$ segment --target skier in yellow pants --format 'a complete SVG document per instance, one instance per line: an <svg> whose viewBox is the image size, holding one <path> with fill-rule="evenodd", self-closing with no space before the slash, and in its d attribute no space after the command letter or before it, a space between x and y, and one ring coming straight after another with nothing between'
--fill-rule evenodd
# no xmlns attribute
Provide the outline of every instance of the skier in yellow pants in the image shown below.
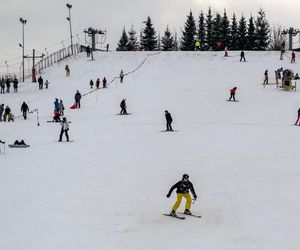
<svg viewBox="0 0 300 250"><path fill-rule="evenodd" d="M170 215L175 216L176 216L176 211L180 205L183 197L187 200L186 201L185 209L184 213L188 215L192 215L191 214L190 210L192 201L191 196L189 193L189 191L190 189L195 200L196 198L197 200L197 196L194 189L193 185L189 180L189 176L186 174L184 174L181 181L178 182L174 185L171 188L167 195L167 198L169 198L174 189L177 188L177 199L175 203L172 208Z"/></svg>

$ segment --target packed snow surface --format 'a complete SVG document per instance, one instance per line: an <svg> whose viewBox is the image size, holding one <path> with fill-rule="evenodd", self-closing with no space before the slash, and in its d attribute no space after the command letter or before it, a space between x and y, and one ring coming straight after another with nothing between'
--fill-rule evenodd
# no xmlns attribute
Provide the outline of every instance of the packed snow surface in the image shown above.
<svg viewBox="0 0 300 250"><path fill-rule="evenodd" d="M222 52L131 52L96 53L94 62L82 54L49 68L41 75L50 82L49 89L38 90L37 84L29 81L21 85L18 93L0 94L0 102L10 107L15 116L20 115L21 102L26 101L31 110L38 108L40 126L37 126L36 113L30 114L26 121L19 117L13 122L0 123L0 139L10 143L22 139L31 146L26 149L6 148L5 155L1 143L0 171L0 250L90 250L111 249L158 250L179 249L232 250L298 250L300 246L300 160L299 156L300 128L294 125L300 105L300 90L288 92L276 89L276 85L262 86L264 70L269 69L270 82L275 82L274 71L281 67L299 70L298 64L290 64L289 54L280 62L278 52L245 52L247 63L239 62L239 52L229 52L230 57L224 58ZM189 174L198 197L191 210L202 218L187 217L184 221L162 215L169 212L176 199L176 192L167 200L166 195L172 185L179 181L184 173ZM69 135L73 143L58 143L60 124L45 122L52 119L54 98L62 99L66 105L65 116L71 121ZM74 95L77 89L83 94L90 92L89 82L105 76L109 82L120 74L121 68L126 73L134 70L144 62L135 72L125 76L123 84L117 79L105 89L100 89L82 97L82 108L78 110L68 109L74 102ZM169 110L173 118L173 127L179 132L161 133L165 128L164 110ZM132 115L119 116L119 103L125 97L129 111ZM240 102L228 102L230 87L238 87L236 97ZM64 67L67 63L71 68L71 77L65 77ZM184 199L178 211L184 211Z"/></svg>

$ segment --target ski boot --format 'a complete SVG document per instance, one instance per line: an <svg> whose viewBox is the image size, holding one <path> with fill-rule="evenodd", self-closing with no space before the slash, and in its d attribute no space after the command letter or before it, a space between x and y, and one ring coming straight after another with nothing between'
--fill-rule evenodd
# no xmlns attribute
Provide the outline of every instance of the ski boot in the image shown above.
<svg viewBox="0 0 300 250"><path fill-rule="evenodd" d="M190 210L189 209L185 209L184 214L189 215L191 215L192 214Z"/></svg>
<svg viewBox="0 0 300 250"><path fill-rule="evenodd" d="M170 216L177 216L175 211L173 209L170 214Z"/></svg>

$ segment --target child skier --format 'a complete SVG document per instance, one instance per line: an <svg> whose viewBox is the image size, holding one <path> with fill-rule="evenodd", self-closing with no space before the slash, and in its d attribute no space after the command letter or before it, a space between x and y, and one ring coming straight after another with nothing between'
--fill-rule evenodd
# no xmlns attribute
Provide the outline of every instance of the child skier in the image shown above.
<svg viewBox="0 0 300 250"><path fill-rule="evenodd" d="M167 196L168 199L171 196L172 192L175 188L177 188L177 192L176 190L177 195L177 199L175 204L173 205L172 210L170 214L172 216L176 216L176 211L180 205L183 197L187 200L186 201L185 209L184 213L188 215L192 215L191 214L190 210L192 201L191 197L189 193L189 191L190 189L195 200L197 199L197 196L194 189L193 185L189 180L189 176L186 174L184 174L181 181L177 182L176 184L172 186L170 190L166 196Z"/></svg>

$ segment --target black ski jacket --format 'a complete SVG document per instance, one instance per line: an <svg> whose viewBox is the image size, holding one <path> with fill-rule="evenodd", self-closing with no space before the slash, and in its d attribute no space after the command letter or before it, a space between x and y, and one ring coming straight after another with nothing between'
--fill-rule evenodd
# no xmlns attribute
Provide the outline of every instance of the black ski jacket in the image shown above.
<svg viewBox="0 0 300 250"><path fill-rule="evenodd" d="M30 111L29 110L29 108L27 104L25 103L23 103L21 107L21 111L24 112Z"/></svg>
<svg viewBox="0 0 300 250"><path fill-rule="evenodd" d="M176 183L176 184L172 186L168 194L168 195L172 195L171 194L176 187L177 189L176 193L185 194L189 193L189 191L190 189L194 197L198 197L197 196L194 189L193 185L190 181L186 182L185 182L182 180Z"/></svg>
<svg viewBox="0 0 300 250"><path fill-rule="evenodd" d="M166 113L165 115L167 123L168 122L172 122L172 118L170 113Z"/></svg>

